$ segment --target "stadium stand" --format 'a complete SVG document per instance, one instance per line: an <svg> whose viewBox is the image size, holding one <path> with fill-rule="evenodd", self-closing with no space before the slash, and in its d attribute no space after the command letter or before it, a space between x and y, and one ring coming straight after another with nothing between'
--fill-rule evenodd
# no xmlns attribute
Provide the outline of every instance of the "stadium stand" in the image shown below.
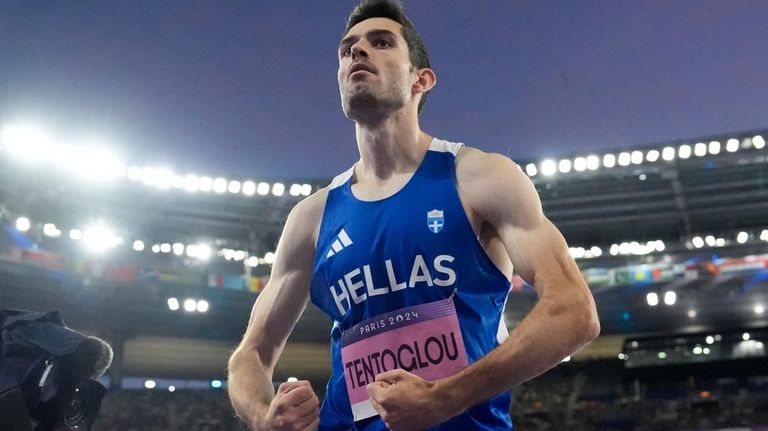
<svg viewBox="0 0 768 431"><path fill-rule="evenodd" d="M557 160L520 162L539 192L547 215L561 228L597 301L603 336L563 365L515 390L512 410L519 429L711 429L768 424L766 349L768 338L768 160L763 137L767 131L752 131L590 155L570 155ZM61 311L69 326L108 339L117 354L106 383L111 387L95 429L241 429L228 404L225 391L211 389L207 382L225 377L226 358L243 333L253 302L268 280L270 262L287 213L302 197L326 184L327 180L263 181L204 177L148 167L127 166L109 182L76 177L49 160L31 165L20 162L6 144L0 153L0 304L5 307ZM309 378L321 395L328 368L328 319L311 305L302 317L277 370L276 379ZM515 276L505 314L508 327L513 328L537 301L532 288ZM181 389L171 393L161 379L189 379L203 382L208 389ZM159 382L153 389L125 384L129 377ZM193 417L189 408L202 406L203 412Z"/></svg>

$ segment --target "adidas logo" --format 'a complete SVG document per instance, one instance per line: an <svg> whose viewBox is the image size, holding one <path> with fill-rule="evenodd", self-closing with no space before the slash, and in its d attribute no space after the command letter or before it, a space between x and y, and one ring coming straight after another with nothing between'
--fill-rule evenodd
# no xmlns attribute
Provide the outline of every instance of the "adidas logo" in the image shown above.
<svg viewBox="0 0 768 431"><path fill-rule="evenodd" d="M332 243L331 248L327 254L327 258L331 257L335 254L339 252L353 243L353 242L343 228L339 233L336 240Z"/></svg>

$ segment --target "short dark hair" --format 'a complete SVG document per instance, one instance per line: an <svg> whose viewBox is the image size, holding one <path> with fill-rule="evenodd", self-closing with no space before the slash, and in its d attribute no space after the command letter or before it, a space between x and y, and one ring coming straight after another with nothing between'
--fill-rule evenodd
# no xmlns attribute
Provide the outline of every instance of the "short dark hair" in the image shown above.
<svg viewBox="0 0 768 431"><path fill-rule="evenodd" d="M362 21L372 18L387 18L397 22L402 26L401 33L408 46L410 62L415 69L430 68L429 57L421 36L417 33L413 24L405 14L401 3L397 0L363 0L351 13L348 19L344 34L348 33L351 28ZM428 92L424 92L418 106L418 112L420 113L426 101Z"/></svg>

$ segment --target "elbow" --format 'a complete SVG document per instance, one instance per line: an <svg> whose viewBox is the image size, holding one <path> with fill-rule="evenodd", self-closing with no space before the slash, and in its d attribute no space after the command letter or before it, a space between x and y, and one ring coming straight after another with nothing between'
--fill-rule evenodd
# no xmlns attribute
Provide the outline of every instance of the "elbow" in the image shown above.
<svg viewBox="0 0 768 431"><path fill-rule="evenodd" d="M587 302L581 309L580 317L578 318L578 322L581 344L582 346L590 343L600 335L601 327L598 314L593 300L590 298Z"/></svg>

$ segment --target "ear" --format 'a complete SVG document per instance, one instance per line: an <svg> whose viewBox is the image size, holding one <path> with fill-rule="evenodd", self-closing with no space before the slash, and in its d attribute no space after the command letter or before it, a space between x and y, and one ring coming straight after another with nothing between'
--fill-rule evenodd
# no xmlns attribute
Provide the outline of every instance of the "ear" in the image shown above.
<svg viewBox="0 0 768 431"><path fill-rule="evenodd" d="M436 76L433 70L429 68L420 69L416 72L417 78L412 88L412 92L414 95L427 92L433 88L436 84Z"/></svg>

